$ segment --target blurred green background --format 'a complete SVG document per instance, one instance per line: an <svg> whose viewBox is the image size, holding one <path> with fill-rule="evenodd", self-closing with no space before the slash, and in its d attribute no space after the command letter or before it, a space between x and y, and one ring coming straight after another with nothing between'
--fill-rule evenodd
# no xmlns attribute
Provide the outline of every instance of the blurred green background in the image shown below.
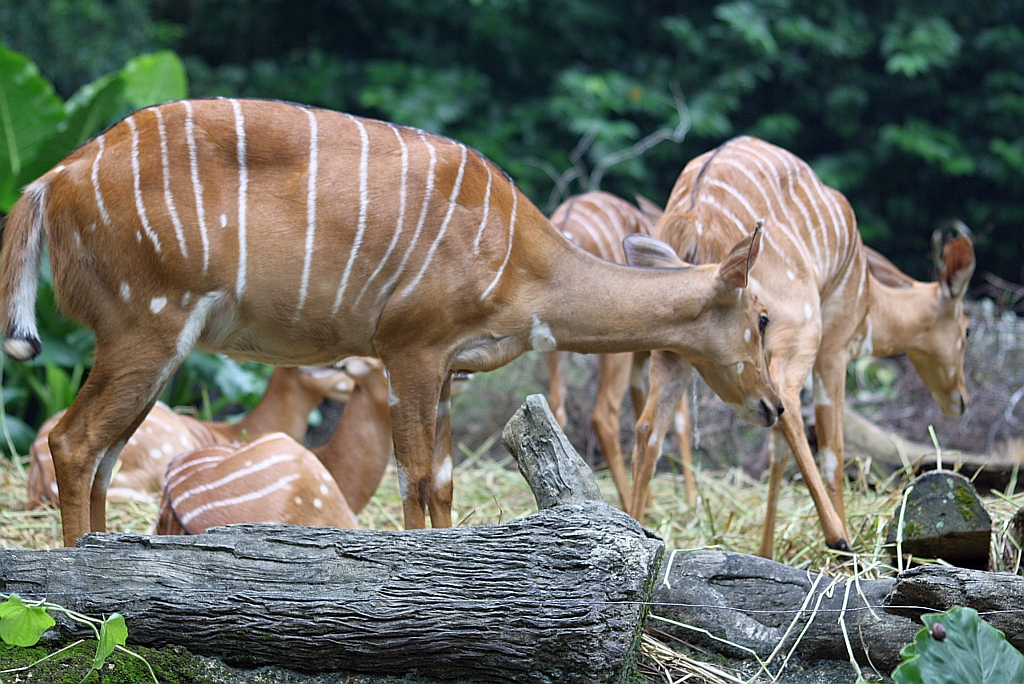
<svg viewBox="0 0 1024 684"><path fill-rule="evenodd" d="M606 170L601 187L630 199L637 192L661 204L686 161L737 134L753 134L783 146L809 161L826 182L844 192L854 204L863 238L917 278L930 278L929 238L933 230L959 218L974 230L980 271L1021 283L1024 203L1024 3L1000 0L978 3L944 1L750 0L717 3L626 0L197 0L0 0L0 126L7 134L26 122L12 105L21 87L39 124L22 150L10 135L0 136L0 190L11 201L23 185L83 140L138 106L175 97L242 96L286 99L381 118L445 134L479 149L508 171L542 209L551 210L562 189L554 180L575 167L590 171L604 158L661 129L677 129L683 100L690 128L681 143L665 142ZM66 405L90 364L90 337L54 314L45 279L39 314L52 354L30 366L8 363L4 395L18 446L49 413ZM262 390L266 368L237 366L221 358L195 356L177 376L165 399L201 404L207 416L228 405L251 405ZM26 87L20 55L35 64L50 93ZM569 155L583 137L592 141L576 165ZM573 193L589 187L586 173L563 189ZM215 396L203 395L203 379L216 382Z"/></svg>

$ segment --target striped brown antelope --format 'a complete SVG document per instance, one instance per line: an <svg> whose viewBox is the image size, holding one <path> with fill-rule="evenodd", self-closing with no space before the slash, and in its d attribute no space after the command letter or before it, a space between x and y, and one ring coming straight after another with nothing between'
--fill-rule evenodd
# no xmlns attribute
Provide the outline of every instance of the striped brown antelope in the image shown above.
<svg viewBox="0 0 1024 684"><path fill-rule="evenodd" d="M770 557L773 550L773 531L779 484L791 451L815 502L828 546L847 549L843 501L843 416L847 360L864 355L885 356L906 353L945 414L956 417L963 414L968 401L963 374L964 342L967 322L962 297L976 265L971 241L962 235L944 245L938 282L917 283L862 244L851 207L842 194L824 185L807 164L783 149L752 137L739 137L689 162L677 182L657 232L686 261L704 264L722 256L732 242L746 234L750 221L765 220L766 251L751 274L751 288L766 303L772 323L765 337L770 370L781 391L786 411L772 432L769 446L771 463L768 508L759 555ZM633 455L634 491L631 514L642 519L647 489L668 423L663 407L676 407L691 372L690 366L674 353L658 352L652 356L649 398L637 427L637 447ZM828 486L827 494L804 435L799 394L812 370L819 456ZM743 331L744 336L757 334L753 328Z"/></svg>
<svg viewBox="0 0 1024 684"><path fill-rule="evenodd" d="M608 261L625 265L626 257L622 243L626 236L636 234L650 236L661 210L648 200L643 210L607 192L590 192L569 198L556 209L551 218L551 223L567 237L585 250ZM603 354L598 356L599 387L591 419L624 508L628 509L632 501L632 490L626 470L619 441L621 404L628 386L635 409L639 414L645 399L642 384L642 368L650 354L644 353ZM564 428L566 421L565 403L570 353L557 351L545 353L550 379L549 404L559 425ZM680 447L685 469L692 467L688 442ZM692 488L695 501L696 491L691 479L686 480L688 497Z"/></svg>
<svg viewBox="0 0 1024 684"><path fill-rule="evenodd" d="M345 373L336 369L315 367L293 368L277 367L270 378L265 392L253 410L234 423L203 422L186 415L179 415L162 403L157 402L122 450L120 456L120 467L113 476L107 494L107 500L146 500L162 491L167 465L174 456L205 446L253 438L272 432L284 432L299 441L305 436L310 412L326 397L338 401L347 401L353 380ZM64 415L62 410L43 423L31 447L27 483L27 509L50 502L59 507L58 490L48 439L49 433Z"/></svg>
<svg viewBox="0 0 1024 684"><path fill-rule="evenodd" d="M267 522L313 526L356 527L356 516L364 508L378 487L392 453L388 384L381 360L353 356L338 364L355 384L333 436L324 445L310 451L290 437L279 432L266 435L247 444L213 445L177 456L169 466L156 527L156 534L198 534L213 526L249 522Z"/></svg>
<svg viewBox="0 0 1024 684"><path fill-rule="evenodd" d="M406 527L423 528L427 511L438 528L451 525L449 373L494 370L529 349L606 353L668 348L691 360L713 389L752 423L772 425L780 403L767 371L759 336L730 335L728 344L709 334L757 328L764 307L745 288L748 269L760 250L760 235L744 238L721 264L695 268L628 268L597 259L564 239L497 166L458 142L409 128L335 112L273 101L222 99L175 102L138 111L84 145L31 185L12 209L3 236L0 306L7 354L16 359L31 359L40 349L34 314L39 254L47 237L57 303L96 332L95 365L71 408L49 437L62 499L64 543L71 545L87 531L105 529L105 493L116 457L184 357L195 347L274 365L326 365L351 354L381 358L390 375L393 437L398 461L409 486L403 505ZM666 266L681 263L667 245L634 235L633 264Z"/></svg>

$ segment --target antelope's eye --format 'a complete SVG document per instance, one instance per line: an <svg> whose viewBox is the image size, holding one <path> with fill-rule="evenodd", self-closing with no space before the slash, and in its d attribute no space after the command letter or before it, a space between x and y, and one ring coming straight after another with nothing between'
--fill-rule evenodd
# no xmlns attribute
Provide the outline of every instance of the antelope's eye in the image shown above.
<svg viewBox="0 0 1024 684"><path fill-rule="evenodd" d="M971 333L971 327L969 326L967 326L965 330L965 338L969 338Z"/></svg>
<svg viewBox="0 0 1024 684"><path fill-rule="evenodd" d="M765 314L761 314L759 317L759 331L762 337L763 336L770 321L769 317Z"/></svg>

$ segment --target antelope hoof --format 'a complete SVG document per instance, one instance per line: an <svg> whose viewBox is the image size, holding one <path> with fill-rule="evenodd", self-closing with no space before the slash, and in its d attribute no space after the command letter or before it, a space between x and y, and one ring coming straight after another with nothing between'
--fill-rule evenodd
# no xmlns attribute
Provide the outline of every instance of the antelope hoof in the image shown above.
<svg viewBox="0 0 1024 684"><path fill-rule="evenodd" d="M845 538L840 538L836 543L832 544L827 544L829 548L845 553L853 554L852 548L849 545Z"/></svg>

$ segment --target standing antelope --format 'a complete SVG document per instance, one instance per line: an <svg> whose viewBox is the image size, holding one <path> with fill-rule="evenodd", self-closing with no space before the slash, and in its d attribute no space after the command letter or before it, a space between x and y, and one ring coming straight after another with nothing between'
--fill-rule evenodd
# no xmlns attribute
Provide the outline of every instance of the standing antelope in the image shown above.
<svg viewBox="0 0 1024 684"><path fill-rule="evenodd" d="M626 257L622 241L628 236L636 234L650 236L661 210L647 200L644 211L607 192L591 192L570 198L560 205L551 216L551 223L567 237L585 250L608 261L625 265ZM642 368L649 355L645 353L599 354L598 363L600 382L591 419L624 508L628 510L632 502L632 490L626 470L619 441L621 403L628 386L637 414L643 408ZM559 425L564 428L566 422L565 401L568 378L569 352L556 352L545 353L550 379L549 404ZM689 449L680 445L685 467L691 466ZM696 491L691 478L686 480L689 497L691 488L695 499Z"/></svg>
<svg viewBox="0 0 1024 684"><path fill-rule="evenodd" d="M198 534L213 526L249 522L269 522L313 526L356 527L356 517L375 493L393 452L388 397L388 382L379 359L352 357L338 365L355 382L339 423L329 441L311 452L281 432L269 434L247 444L210 446L177 456L169 465L156 528L156 534Z"/></svg>
<svg viewBox="0 0 1024 684"><path fill-rule="evenodd" d="M5 351L15 359L30 359L41 349L33 313L43 235L47 238L57 304L96 332L95 365L77 398L49 438L62 499L64 543L70 545L89 530L105 530L105 493L116 457L181 361L196 347L242 359L282 365L325 365L349 355L380 357L389 373L393 440L401 472L409 486L402 507L407 528L423 528L428 510L434 527L451 525L450 372L494 370L529 349L608 353L667 348L691 360L712 388L752 423L773 425L780 403L769 376L756 323L765 308L745 288L748 270L760 249L760 234L742 239L722 264L691 268L628 268L600 260L565 240L496 165L456 141L401 126L283 102L225 99L175 102L138 111L81 147L27 188L9 215L3 239L0 299ZM648 266L681 264L663 243L636 235L632 262Z"/></svg>
<svg viewBox="0 0 1024 684"><path fill-rule="evenodd" d="M964 343L967 322L963 310L963 295L975 266L972 243L962 235L944 245L938 283L915 282L862 244L851 207L842 194L824 185L807 164L783 149L752 137L739 137L689 162L678 179L656 233L689 262L706 263L720 258L753 220L764 219L767 246L751 276L751 288L766 304L771 321L765 340L771 374L781 391L785 412L772 432L769 448L771 465L768 507L759 555L771 557L778 487L787 461L792 451L815 504L829 546L847 549L843 500L843 417L847 360L857 356L907 354L946 415L960 416L968 402L963 373ZM643 518L648 486L673 409L677 406L692 371L687 362L671 352L657 352L652 355L649 398L637 426L637 446L633 456L634 494L630 513L639 520ZM819 454L828 486L827 494L803 433L799 394L812 369ZM874 274L883 260L887 266L881 279ZM757 331L750 327L741 334L752 337Z"/></svg>
<svg viewBox="0 0 1024 684"><path fill-rule="evenodd" d="M167 465L174 456L205 446L253 438L272 432L283 432L300 441L306 433L309 414L325 398L347 402L352 382L345 372L330 368L278 368L272 373L262 397L253 410L234 423L201 422L186 415L179 415L162 403L156 403L120 453L121 466L113 476L107 494L107 500L143 500L163 490ZM34 508L46 502L59 504L56 478L48 440L49 434L66 412L62 411L47 419L40 428L31 447L27 483L27 508Z"/></svg>

